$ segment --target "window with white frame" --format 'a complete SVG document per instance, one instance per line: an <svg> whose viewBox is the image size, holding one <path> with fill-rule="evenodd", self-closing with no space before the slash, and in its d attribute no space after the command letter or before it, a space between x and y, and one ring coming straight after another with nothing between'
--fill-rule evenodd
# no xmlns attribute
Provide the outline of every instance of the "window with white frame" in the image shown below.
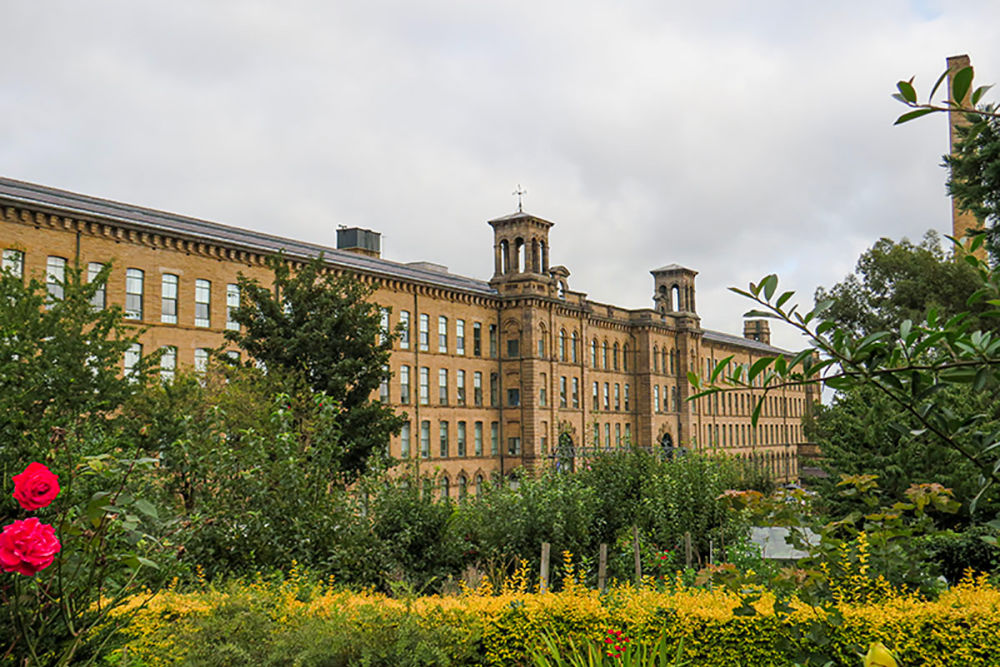
<svg viewBox="0 0 1000 667"><path fill-rule="evenodd" d="M160 369L161 380L166 383L172 382L175 378L177 361L177 348L174 346L161 346Z"/></svg>
<svg viewBox="0 0 1000 667"><path fill-rule="evenodd" d="M466 403L466 371L462 370L456 370L456 401L457 405L464 406Z"/></svg>
<svg viewBox="0 0 1000 667"><path fill-rule="evenodd" d="M95 290L91 298L91 305L96 310L103 310L106 306L106 283L101 283ZM103 269L105 265L99 262L88 262L87 277L88 283L91 284L95 282Z"/></svg>
<svg viewBox="0 0 1000 667"><path fill-rule="evenodd" d="M429 351L429 314L419 314L419 351Z"/></svg>
<svg viewBox="0 0 1000 667"><path fill-rule="evenodd" d="M400 316L399 345L401 349L409 349L410 345L410 315L409 311L401 310Z"/></svg>
<svg viewBox="0 0 1000 667"><path fill-rule="evenodd" d="M2 269L14 276L19 278L23 278L24 264L24 252L19 250L7 248L3 250L2 261Z"/></svg>
<svg viewBox="0 0 1000 667"><path fill-rule="evenodd" d="M125 351L123 356L124 368L124 376L131 377L136 374L136 367L140 362L142 355L142 345L139 343L133 343Z"/></svg>
<svg viewBox="0 0 1000 667"><path fill-rule="evenodd" d="M136 268L127 268L126 276L125 318L139 320L143 319L144 275L144 271Z"/></svg>
<svg viewBox="0 0 1000 667"><path fill-rule="evenodd" d="M439 405L447 405L449 400L448 395L448 369L439 369Z"/></svg>
<svg viewBox="0 0 1000 667"><path fill-rule="evenodd" d="M209 356L209 350L205 348L197 348L194 352L194 370L199 373L203 373L207 371Z"/></svg>
<svg viewBox="0 0 1000 667"><path fill-rule="evenodd" d="M429 373L430 369L427 367L421 367L419 375L419 403L426 406L429 402Z"/></svg>
<svg viewBox="0 0 1000 667"><path fill-rule="evenodd" d="M444 316L439 316L438 321L438 353L447 353L448 349L448 319Z"/></svg>
<svg viewBox="0 0 1000 667"><path fill-rule="evenodd" d="M462 319L456 319L456 337L455 341L456 349L456 354L465 355L465 321Z"/></svg>
<svg viewBox="0 0 1000 667"><path fill-rule="evenodd" d="M198 327L210 327L211 289L211 282L204 279L197 279L195 282L195 310L194 325Z"/></svg>
<svg viewBox="0 0 1000 667"><path fill-rule="evenodd" d="M165 273L161 275L161 322L173 324L177 324L178 304L178 289L179 279L177 275Z"/></svg>
<svg viewBox="0 0 1000 667"><path fill-rule="evenodd" d="M407 421L403 423L400 433L400 458L405 459L410 457L411 440L410 423L411 422Z"/></svg>
<svg viewBox="0 0 1000 667"><path fill-rule="evenodd" d="M410 367L407 365L401 365L399 374L400 380L400 404L409 404L410 400Z"/></svg>
<svg viewBox="0 0 1000 667"><path fill-rule="evenodd" d="M226 323L225 327L227 330L238 331L240 326L234 319L233 314L240 306L240 295L239 284L227 284L226 293Z"/></svg>

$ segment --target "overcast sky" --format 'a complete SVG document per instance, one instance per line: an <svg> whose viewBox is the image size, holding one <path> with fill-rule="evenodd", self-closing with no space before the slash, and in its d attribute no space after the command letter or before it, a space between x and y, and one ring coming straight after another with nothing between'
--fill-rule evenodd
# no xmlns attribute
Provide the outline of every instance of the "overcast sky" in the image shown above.
<svg viewBox="0 0 1000 667"><path fill-rule="evenodd" d="M3 2L0 55L0 175L334 246L337 225L363 226L383 233L383 257L399 261L431 260L462 274L489 280L492 270L492 233L485 221L514 211L516 185L525 187L524 210L552 221L551 262L570 269L570 287L601 301L634 308L651 306L652 268L676 262L697 270L698 307L703 326L736 333L748 304L725 289L774 272L808 304L817 285L831 286L851 271L860 253L880 237L919 239L928 228L951 231L940 156L948 150L946 118L934 115L894 129L891 122L905 109L889 97L898 79L916 75L917 91L926 94L950 55L969 53L981 82L1000 82L1000 1L678 2L659 0L345 1ZM778 344L801 347L793 333L776 332Z"/></svg>

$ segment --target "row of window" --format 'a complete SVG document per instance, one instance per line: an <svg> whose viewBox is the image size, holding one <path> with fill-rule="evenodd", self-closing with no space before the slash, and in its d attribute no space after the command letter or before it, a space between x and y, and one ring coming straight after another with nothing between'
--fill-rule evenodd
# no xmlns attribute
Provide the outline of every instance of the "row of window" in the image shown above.
<svg viewBox="0 0 1000 667"><path fill-rule="evenodd" d="M432 458L431 439L432 421L424 420L419 423L419 434L412 434L410 422L405 422L400 433L400 444L399 459L407 459L417 454L422 459ZM471 433L466 421L455 422L454 437L455 445L454 456L459 458L484 456L484 422L476 421L472 423ZM450 421L438 421L438 449L436 458L452 458L452 430ZM496 457L499 452L499 422L490 422L490 443L489 456ZM520 438L509 438L508 454L520 455ZM413 436L418 435L419 452L413 452Z"/></svg>
<svg viewBox="0 0 1000 667"><path fill-rule="evenodd" d="M449 354L451 336L453 335L454 354L467 355L467 328L465 319L455 319L453 334L449 325L449 317L439 315L437 325L437 353ZM418 317L417 343L419 351L426 352L431 350L430 326L431 320L428 314L420 313ZM401 309L397 331L399 335L398 344L401 349L411 349L411 312ZM482 335L482 323L473 321L471 329L471 356L483 356ZM495 358L497 354L497 332L496 325L492 324L488 326L489 344L489 356ZM383 331L390 332L389 309L383 308L381 312Z"/></svg>
<svg viewBox="0 0 1000 667"><path fill-rule="evenodd" d="M125 292L124 315L126 319L145 320L146 277L143 269L127 268L125 275ZM162 273L160 290L161 306L160 322L170 324L178 324L179 312L180 277L176 274ZM212 282L204 279L195 279L193 287L193 324L197 327L211 327ZM64 298L67 259L59 256L48 256L46 264L46 283L49 296L56 300ZM226 285L226 329L238 330L239 326L233 319L233 313L240 305L239 285L231 283ZM18 277L23 277L24 265L24 252L13 249L4 249L1 268ZM106 286L102 285L92 296L92 303L97 310L106 307ZM106 265L98 262L90 262L87 266L87 279L90 283L97 278Z"/></svg>
<svg viewBox="0 0 1000 667"><path fill-rule="evenodd" d="M798 443L803 441L802 428L800 424L760 424L755 428L747 424L717 424L713 425L701 425L701 436L704 442L710 446L729 447L737 447L761 445L781 445Z"/></svg>
<svg viewBox="0 0 1000 667"><path fill-rule="evenodd" d="M702 399L705 414L728 415L739 415L746 416L750 415L756 403L754 397L745 393L733 392L727 392L707 396ZM761 417L797 417L801 415L804 407L804 399L782 396L766 396L761 411Z"/></svg>
<svg viewBox="0 0 1000 667"><path fill-rule="evenodd" d="M174 346L161 346L160 369L161 379L166 382L172 381L176 374L178 359L178 348ZM133 374L143 355L143 345L139 343L133 343L125 352L123 357L124 375L129 376ZM199 348L194 350L193 367L196 372L205 372L207 368L211 351L209 348ZM228 356L236 361L240 360L240 353L234 349L226 352Z"/></svg>
<svg viewBox="0 0 1000 667"><path fill-rule="evenodd" d="M632 441L631 428L631 423L624 423L624 429L622 423L617 423L613 425L610 423L603 423L603 429L604 439L603 443L606 450L612 448L612 427L614 430L614 446L618 448L630 445ZM596 422L593 424L592 441L592 446L600 448L602 443L601 438L602 425Z"/></svg>

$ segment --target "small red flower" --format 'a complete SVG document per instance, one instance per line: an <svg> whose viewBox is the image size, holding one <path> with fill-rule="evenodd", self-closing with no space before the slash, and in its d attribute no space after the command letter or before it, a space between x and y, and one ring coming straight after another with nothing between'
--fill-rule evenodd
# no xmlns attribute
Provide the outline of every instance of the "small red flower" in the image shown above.
<svg viewBox="0 0 1000 667"><path fill-rule="evenodd" d="M33 461L22 473L13 476L14 488L13 496L24 510L32 511L46 507L53 501L60 491L58 477L54 474L44 465Z"/></svg>

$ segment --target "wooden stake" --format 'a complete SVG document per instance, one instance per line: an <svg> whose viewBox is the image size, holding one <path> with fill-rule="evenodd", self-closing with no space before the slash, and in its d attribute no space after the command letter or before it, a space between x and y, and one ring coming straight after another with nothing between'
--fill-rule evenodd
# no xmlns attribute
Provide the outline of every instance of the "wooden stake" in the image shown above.
<svg viewBox="0 0 1000 667"><path fill-rule="evenodd" d="M598 571L598 588L603 593L606 588L607 561L608 547L609 546L605 543L600 544Z"/></svg>
<svg viewBox="0 0 1000 667"><path fill-rule="evenodd" d="M551 544L547 542L543 542L541 548L540 575L540 591L545 593L548 589L549 583L550 549Z"/></svg>
<svg viewBox="0 0 1000 667"><path fill-rule="evenodd" d="M638 526L634 524L633 529L635 575L636 585L637 589L641 584L642 575L639 531Z"/></svg>
<svg viewBox="0 0 1000 667"><path fill-rule="evenodd" d="M690 568L692 565L692 545L691 536L690 532L685 532L684 539L685 555L686 567Z"/></svg>

